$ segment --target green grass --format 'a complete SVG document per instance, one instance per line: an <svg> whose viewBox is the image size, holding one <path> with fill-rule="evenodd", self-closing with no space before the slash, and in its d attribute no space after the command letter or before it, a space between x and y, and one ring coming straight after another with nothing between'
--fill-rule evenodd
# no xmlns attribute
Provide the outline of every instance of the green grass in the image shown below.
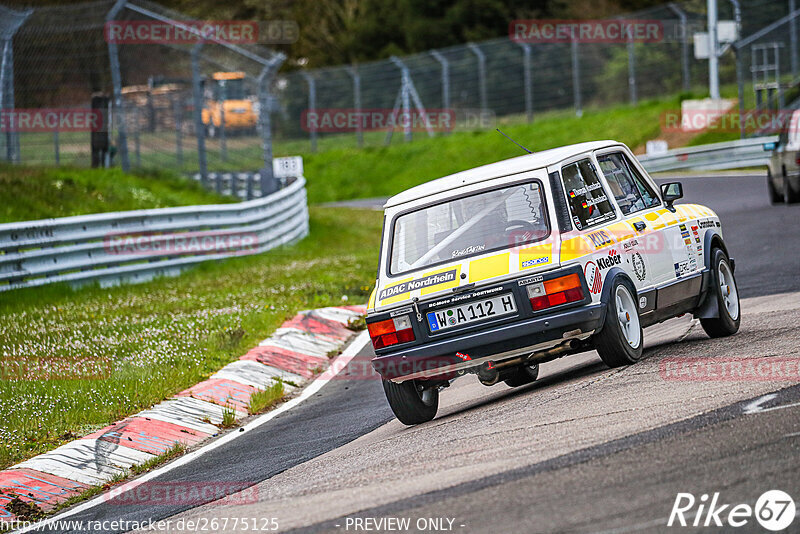
<svg viewBox="0 0 800 534"><path fill-rule="evenodd" d="M444 137L429 138L418 135L413 142L385 147L346 148L332 149L316 154L304 154L305 175L308 182L309 202L315 203L349 199L388 196L432 179L477 166L524 154L522 150L493 130L457 133ZM555 112L540 116L531 124L517 122L499 125L503 131L520 143L535 151L585 141L604 139L616 139L634 148L657 136L660 131L659 121L662 113L668 110L679 108L679 100L642 102L638 107L620 106L602 110L586 110L580 119L572 112Z"/></svg>
<svg viewBox="0 0 800 534"><path fill-rule="evenodd" d="M75 291L61 284L0 293L0 350L7 366L15 360L40 360L44 366L53 361L110 361L110 376L91 379L0 380L0 469L50 449L148 407L204 379L267 337L281 323L299 310L341 304L344 296L351 303L365 303L374 277L382 219L380 213L326 208L311 208L311 235L296 245L255 256L206 263L175 278L165 278L142 284L103 289L94 286Z"/></svg>
<svg viewBox="0 0 800 534"><path fill-rule="evenodd" d="M117 169L98 169L13 167L0 164L0 223L105 212L189 205L235 202L232 198L224 197L205 191L200 185L189 180L178 178L168 173L126 174Z"/></svg>
<svg viewBox="0 0 800 534"><path fill-rule="evenodd" d="M265 411L276 404L283 398L284 392L284 387L282 381L277 381L275 384L263 390L258 390L251 395L248 412L251 416Z"/></svg>

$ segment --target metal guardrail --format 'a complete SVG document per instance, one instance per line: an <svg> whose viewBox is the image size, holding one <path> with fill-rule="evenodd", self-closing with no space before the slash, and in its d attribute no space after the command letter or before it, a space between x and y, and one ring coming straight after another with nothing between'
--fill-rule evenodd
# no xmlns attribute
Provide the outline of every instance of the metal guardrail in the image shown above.
<svg viewBox="0 0 800 534"><path fill-rule="evenodd" d="M300 177L285 188L273 194L250 201L233 204L207 205L108 213L5 224L0 224L0 291L63 282L79 285L96 282L105 287L113 285L146 281L159 276L172 276L195 264L240 255L259 253L300 240L308 234L309 224L305 180Z"/></svg>
<svg viewBox="0 0 800 534"><path fill-rule="evenodd" d="M689 169L712 170L734 169L767 165L771 152L764 149L763 144L778 141L778 135L744 139L728 142L708 144L694 147L681 148L670 150L662 154L637 156L639 160L648 172L672 171Z"/></svg>

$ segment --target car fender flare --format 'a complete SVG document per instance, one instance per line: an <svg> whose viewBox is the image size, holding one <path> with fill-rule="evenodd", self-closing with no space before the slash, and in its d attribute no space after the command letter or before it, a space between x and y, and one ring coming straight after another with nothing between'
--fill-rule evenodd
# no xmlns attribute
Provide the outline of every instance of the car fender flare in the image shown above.
<svg viewBox="0 0 800 534"><path fill-rule="evenodd" d="M606 275L603 281L603 286L600 299L602 304L601 311L602 316L600 321L601 327L594 333L596 334L600 332L605 322L605 318L611 297L611 289L614 285L615 280L620 277L628 281L629 289L633 288L633 294L634 302L638 302L638 293L634 283L625 271L619 267L612 267Z"/></svg>
<svg viewBox="0 0 800 534"><path fill-rule="evenodd" d="M718 300L712 288L714 278L712 262L712 252L715 248L719 248L728 256L731 263L731 269L735 270L733 261L728 254L727 248L721 236L716 229L709 229L706 233L704 239L704 263L706 267L703 272L703 280L700 304L692 315L696 318L718 318L720 313L718 304Z"/></svg>

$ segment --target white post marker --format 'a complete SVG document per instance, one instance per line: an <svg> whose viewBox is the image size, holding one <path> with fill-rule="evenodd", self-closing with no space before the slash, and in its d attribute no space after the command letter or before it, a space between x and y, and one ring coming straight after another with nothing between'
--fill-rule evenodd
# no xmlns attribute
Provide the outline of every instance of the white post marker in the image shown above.
<svg viewBox="0 0 800 534"><path fill-rule="evenodd" d="M299 177L303 176L303 158L300 156L293 156L289 157L273 158L273 174L275 178L286 178Z"/></svg>

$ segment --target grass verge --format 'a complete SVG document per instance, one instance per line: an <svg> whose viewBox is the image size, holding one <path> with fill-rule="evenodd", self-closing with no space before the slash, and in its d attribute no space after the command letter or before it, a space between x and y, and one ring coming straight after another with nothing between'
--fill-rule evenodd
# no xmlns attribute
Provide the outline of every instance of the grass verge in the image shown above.
<svg viewBox="0 0 800 534"><path fill-rule="evenodd" d="M200 185L188 179L182 179L168 173L158 172L127 174L117 169L46 168L10 166L6 164L0 164L0 223L107 212L203 204L229 203L235 200L205 191Z"/></svg>
<svg viewBox="0 0 800 534"><path fill-rule="evenodd" d="M40 375L24 380L0 380L0 468L5 468L135 413L203 380L269 335L277 326L300 310L342 304L345 297L351 303L365 302L373 282L382 221L381 213L327 208L311 208L311 235L298 244L259 255L207 263L176 278L164 278L143 284L104 289L89 287L76 292L61 284L0 293L0 350L3 366L24 361ZM86 362L107 362L108 376L61 378L54 372L73 364L86 370Z"/></svg>

